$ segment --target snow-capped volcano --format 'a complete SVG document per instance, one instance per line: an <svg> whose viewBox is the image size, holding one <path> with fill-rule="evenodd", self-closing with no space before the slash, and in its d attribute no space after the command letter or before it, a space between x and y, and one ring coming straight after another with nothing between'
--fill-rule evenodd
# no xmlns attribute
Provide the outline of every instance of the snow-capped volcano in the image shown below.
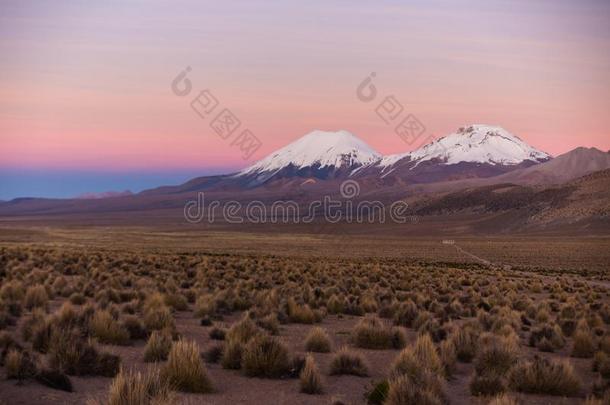
<svg viewBox="0 0 610 405"><path fill-rule="evenodd" d="M328 132L316 130L300 138L236 174L234 178L242 179L250 187L265 183L271 179L302 177L325 179L348 177L374 177L387 180L390 176L401 181L414 182L430 182L448 179L496 176L518 168L532 165L551 159L550 155L534 148L501 127L485 125L470 125L411 152L386 156L382 156L363 141L347 131Z"/></svg>
<svg viewBox="0 0 610 405"><path fill-rule="evenodd" d="M267 178L284 169L289 169L294 172L308 172L312 170L321 171L325 173L332 172L337 170L350 171L355 168L377 162L382 156L363 141L347 131L343 130L331 132L317 130L307 134L286 146L276 151L249 167L239 172L237 176L251 175L265 173Z"/></svg>
<svg viewBox="0 0 610 405"><path fill-rule="evenodd" d="M448 165L457 164L463 162L496 165L517 165L527 161L536 163L548 160L551 156L544 152L534 148L501 127L477 124L461 128L456 132L441 138L414 151L403 154L386 156L379 162L379 166L385 167L390 166L405 158L412 162L419 163L437 159L439 163Z"/></svg>

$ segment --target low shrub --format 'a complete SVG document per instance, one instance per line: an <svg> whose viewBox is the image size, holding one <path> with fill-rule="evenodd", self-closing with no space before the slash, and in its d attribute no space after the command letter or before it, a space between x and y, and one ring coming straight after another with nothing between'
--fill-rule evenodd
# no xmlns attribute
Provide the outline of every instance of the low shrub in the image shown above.
<svg viewBox="0 0 610 405"><path fill-rule="evenodd" d="M225 338L226 332L223 328L215 327L211 329L209 333L209 337L214 340L224 340Z"/></svg>
<svg viewBox="0 0 610 405"><path fill-rule="evenodd" d="M36 374L35 379L41 384L51 388L68 392L73 392L73 386L71 381L67 375L58 370L48 369L42 369Z"/></svg>

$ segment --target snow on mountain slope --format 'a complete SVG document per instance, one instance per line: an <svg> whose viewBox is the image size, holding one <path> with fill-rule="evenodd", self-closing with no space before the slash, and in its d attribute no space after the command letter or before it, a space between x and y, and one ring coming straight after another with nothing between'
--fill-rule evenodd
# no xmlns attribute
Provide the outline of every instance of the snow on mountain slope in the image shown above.
<svg viewBox="0 0 610 405"><path fill-rule="evenodd" d="M300 168L314 167L321 168L331 167L340 168L353 168L374 163L382 157L366 143L349 132L344 130L333 132L322 131L316 130L306 135L278 150L247 168L239 172L238 176L267 172L276 172L289 166Z"/></svg>
<svg viewBox="0 0 610 405"><path fill-rule="evenodd" d="M437 159L443 164L449 165L464 162L484 163L494 165L516 165L528 160L535 162L547 161L551 156L528 145L519 138L500 127L479 124L461 128L457 132L439 139L414 151L402 154L386 156L377 164L384 168L390 166L403 159L407 158L417 164L428 160Z"/></svg>

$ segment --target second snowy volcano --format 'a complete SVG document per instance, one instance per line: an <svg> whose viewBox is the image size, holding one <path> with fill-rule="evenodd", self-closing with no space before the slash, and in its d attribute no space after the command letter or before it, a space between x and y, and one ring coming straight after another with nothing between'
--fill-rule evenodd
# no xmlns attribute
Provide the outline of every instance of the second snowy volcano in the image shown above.
<svg viewBox="0 0 610 405"><path fill-rule="evenodd" d="M379 163L379 167L391 166L405 158L413 162L420 162L436 160L440 163L450 165L464 162L497 165L517 165L527 161L538 163L551 159L550 155L531 146L501 127L477 124L461 128L456 132L441 138L414 151L402 154L386 156Z"/></svg>

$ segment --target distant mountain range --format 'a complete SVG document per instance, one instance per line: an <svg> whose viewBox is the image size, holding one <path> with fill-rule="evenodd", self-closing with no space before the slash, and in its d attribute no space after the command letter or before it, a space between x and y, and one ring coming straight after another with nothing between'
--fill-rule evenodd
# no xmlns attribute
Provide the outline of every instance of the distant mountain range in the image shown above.
<svg viewBox="0 0 610 405"><path fill-rule="evenodd" d="M328 132L313 131L237 173L196 178L178 186L164 186L131 195L85 195L81 199L57 200L27 198L0 203L0 217L63 216L68 215L78 218L120 217L122 222L137 221L159 221L160 217L180 223L185 202L194 198L199 191L205 191L207 198L221 201L236 200L245 203L256 199L270 205L275 201L289 199L304 204L323 195L337 195L342 182L348 179L358 181L361 199L374 199L388 202L402 200L407 201L413 214L441 223L459 218L467 222L456 228L473 231L502 232L537 229L559 229L566 226L577 232L609 233L610 195L610 154L594 148L577 148L555 158L529 145L519 138L500 127L485 125L470 125L411 152L383 157L363 141L347 131Z"/></svg>
<svg viewBox="0 0 610 405"><path fill-rule="evenodd" d="M110 198L115 197L128 196L134 194L129 190L122 191L111 191L101 192L97 193L93 192L84 193L77 196L76 199L95 199Z"/></svg>

